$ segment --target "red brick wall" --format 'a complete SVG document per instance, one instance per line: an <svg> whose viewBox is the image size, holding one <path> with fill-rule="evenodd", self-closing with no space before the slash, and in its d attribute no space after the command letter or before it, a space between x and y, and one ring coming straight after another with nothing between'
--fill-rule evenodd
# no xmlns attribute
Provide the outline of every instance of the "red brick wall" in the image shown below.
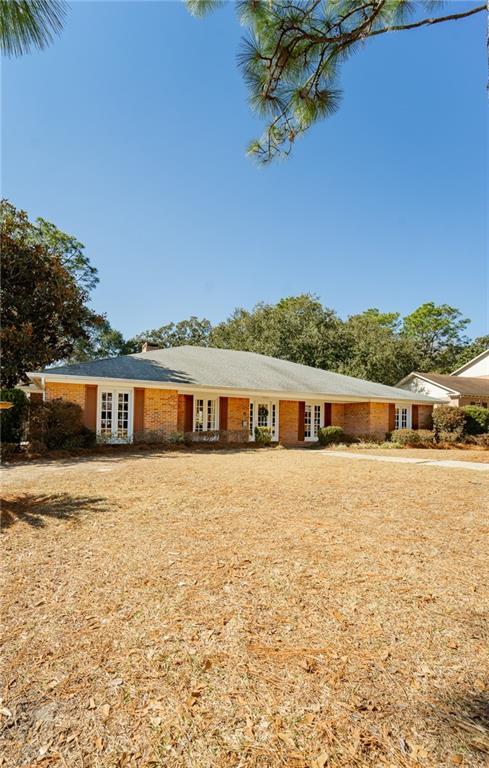
<svg viewBox="0 0 489 768"><path fill-rule="evenodd" d="M299 402L297 401L280 400L279 405L279 441L284 444L291 444L298 443L298 429L299 407Z"/></svg>
<svg viewBox="0 0 489 768"><path fill-rule="evenodd" d="M360 435L370 435L378 437L384 437L385 433L389 431L389 406L385 403L370 403L349 403L344 405L344 423L343 427L346 434L357 436Z"/></svg>
<svg viewBox="0 0 489 768"><path fill-rule="evenodd" d="M249 398L236 398L228 397L228 424L227 426L228 430L239 430L243 429L242 422L246 422L246 428L248 427L249 417Z"/></svg>
<svg viewBox="0 0 489 768"><path fill-rule="evenodd" d="M176 390L163 390L146 388L144 402L144 431L162 431L167 438L172 433L178 431L178 394Z"/></svg>

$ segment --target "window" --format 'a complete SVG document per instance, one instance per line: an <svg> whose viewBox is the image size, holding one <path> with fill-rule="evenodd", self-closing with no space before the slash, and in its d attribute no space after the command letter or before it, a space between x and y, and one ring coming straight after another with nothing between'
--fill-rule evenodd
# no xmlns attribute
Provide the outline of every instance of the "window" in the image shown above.
<svg viewBox="0 0 489 768"><path fill-rule="evenodd" d="M216 418L216 400L211 398L202 398L194 397L194 431L198 432L213 431L217 429Z"/></svg>
<svg viewBox="0 0 489 768"><path fill-rule="evenodd" d="M313 440L317 439L318 433L321 426L321 404L305 403L304 418L304 436L305 440Z"/></svg>
<svg viewBox="0 0 489 768"><path fill-rule="evenodd" d="M395 429L404 429L411 428L411 406L406 406L396 405L395 412Z"/></svg>
<svg viewBox="0 0 489 768"><path fill-rule="evenodd" d="M249 432L251 437L255 436L254 435L254 405L253 401L250 401L249 406Z"/></svg>

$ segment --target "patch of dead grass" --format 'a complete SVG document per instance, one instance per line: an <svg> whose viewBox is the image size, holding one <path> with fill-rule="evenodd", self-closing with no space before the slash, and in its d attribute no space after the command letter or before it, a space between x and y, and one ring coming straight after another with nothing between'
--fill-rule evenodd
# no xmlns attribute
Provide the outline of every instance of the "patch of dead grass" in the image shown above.
<svg viewBox="0 0 489 768"><path fill-rule="evenodd" d="M4 551L2 744L3 766L142 766L250 768L316 768L348 766L484 766L489 752L487 706L487 494L487 479L464 471L371 462L321 462L307 451L266 451L170 453L17 466L4 472L3 494L16 515L2 537ZM29 525L28 515L37 508L42 525Z"/></svg>

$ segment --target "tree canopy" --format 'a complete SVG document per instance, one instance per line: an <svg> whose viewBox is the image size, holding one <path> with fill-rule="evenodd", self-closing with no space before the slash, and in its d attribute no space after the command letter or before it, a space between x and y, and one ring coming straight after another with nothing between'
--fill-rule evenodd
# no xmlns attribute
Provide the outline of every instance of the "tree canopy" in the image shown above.
<svg viewBox="0 0 489 768"><path fill-rule="evenodd" d="M271 162L276 156L289 154L296 140L316 122L333 114L340 104L341 92L338 85L342 64L371 37L462 19L485 10L484 3L467 10L442 13L443 3L438 0L421 0L415 3L405 0L246 0L236 3L240 23L246 30L238 59L248 91L251 108L266 120L266 126L262 137L251 142L248 151L262 163ZM203 16L223 3L218 0L186 0L189 9L195 16Z"/></svg>
<svg viewBox="0 0 489 768"><path fill-rule="evenodd" d="M2 252L1 275L1 297L2 387L13 387L24 378L27 371L43 367L61 359L69 357L76 343L88 338L90 329L100 318L88 307L89 290L96 280L96 272L83 254L83 245L47 222L41 220L35 223L30 222L26 213L18 210L6 200L2 200L0 208L0 217Z"/></svg>
<svg viewBox="0 0 489 768"><path fill-rule="evenodd" d="M11 56L17 56L28 53L35 49L43 49L52 42L54 36L61 31L67 8L67 4L61 0L0 0L0 48L2 55Z"/></svg>

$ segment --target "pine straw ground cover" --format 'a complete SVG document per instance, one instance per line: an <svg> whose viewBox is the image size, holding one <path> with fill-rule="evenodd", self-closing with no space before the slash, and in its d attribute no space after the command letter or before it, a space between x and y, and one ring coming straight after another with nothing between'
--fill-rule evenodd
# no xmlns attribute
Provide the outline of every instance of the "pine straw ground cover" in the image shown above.
<svg viewBox="0 0 489 768"><path fill-rule="evenodd" d="M485 766L488 757L487 680L487 478L469 470L338 460L306 451L272 449L237 452L152 453L22 465L3 470L4 549L2 745L2 766L58 766L76 768L131 766L199 768L338 768L342 766Z"/></svg>

